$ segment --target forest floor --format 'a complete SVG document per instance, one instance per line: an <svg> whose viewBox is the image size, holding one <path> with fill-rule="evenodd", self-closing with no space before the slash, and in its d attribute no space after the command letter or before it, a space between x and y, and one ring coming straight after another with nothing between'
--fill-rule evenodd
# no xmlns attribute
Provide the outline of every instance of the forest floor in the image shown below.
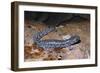
<svg viewBox="0 0 100 73"><path fill-rule="evenodd" d="M28 21L25 22L24 39L24 60L27 61L38 61L53 60L65 60L69 59L67 60L72 59L85 59L90 58L90 24L88 20L83 20L81 21L75 21L77 22L73 21L68 23L64 23L64 24L59 26L56 31L51 32L47 35L42 38L43 39L58 39L62 40L65 38L63 37L68 37L68 35L76 35L80 36L80 38L81 42L77 44L64 48L53 48L49 50L44 50L43 48L39 48L35 43L34 45L34 42L32 38L35 33L40 31L46 28L47 26L45 24L38 22L33 24L32 22Z"/></svg>

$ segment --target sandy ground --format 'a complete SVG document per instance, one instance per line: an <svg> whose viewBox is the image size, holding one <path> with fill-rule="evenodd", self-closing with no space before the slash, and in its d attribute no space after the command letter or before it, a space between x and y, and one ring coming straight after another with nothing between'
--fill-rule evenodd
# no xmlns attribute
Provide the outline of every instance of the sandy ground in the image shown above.
<svg viewBox="0 0 100 73"><path fill-rule="evenodd" d="M89 21L85 20L81 20L83 21L80 21L65 23L64 24L59 26L56 31L51 32L47 35L42 38L43 39L63 39L64 36L69 35L76 35L80 36L80 38L81 42L72 46L64 48L54 48L47 50L42 49L44 48L39 48L35 43L34 45L34 40L33 42L32 38L35 33L44 29L47 27L45 24L41 23L38 22L33 24L32 22L28 21L25 22L24 39L25 37L24 41L25 45L24 46L24 57L25 61L38 61L42 60L40 61L49 60L60 60L75 59L86 59L90 57L90 25Z"/></svg>

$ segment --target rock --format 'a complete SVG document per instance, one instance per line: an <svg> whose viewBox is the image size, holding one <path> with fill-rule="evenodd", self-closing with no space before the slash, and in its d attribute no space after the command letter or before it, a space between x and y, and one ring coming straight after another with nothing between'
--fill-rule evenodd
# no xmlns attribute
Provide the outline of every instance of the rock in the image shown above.
<svg viewBox="0 0 100 73"><path fill-rule="evenodd" d="M42 61L46 60L44 61L49 60L63 60L78 59L88 59L90 56L90 49L91 51L90 46L90 25L89 21L83 21L79 22L71 22L66 25L62 25L65 27L57 28L57 32L55 31L52 32L42 38L43 40L48 39L55 39L59 40L66 39L70 38L70 35L75 34L80 36L81 42L79 44L71 46L72 47L60 48L53 48L49 50L44 50L44 49L37 46L34 42L32 38L35 33L44 29L48 26L42 23L35 24L34 22L34 24L32 23L25 24L25 32L24 30L25 36L24 34L25 40L23 41L25 41L24 45L25 45L24 47L25 51L24 49L25 54L24 55L25 61ZM27 26L30 25L32 26Z"/></svg>

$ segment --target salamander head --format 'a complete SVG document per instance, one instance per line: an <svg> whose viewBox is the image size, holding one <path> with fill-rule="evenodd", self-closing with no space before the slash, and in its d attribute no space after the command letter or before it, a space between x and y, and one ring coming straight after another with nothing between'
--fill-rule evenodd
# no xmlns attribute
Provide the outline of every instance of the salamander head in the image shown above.
<svg viewBox="0 0 100 73"><path fill-rule="evenodd" d="M71 37L70 40L71 44L73 45L80 42L80 37L76 35L75 35Z"/></svg>

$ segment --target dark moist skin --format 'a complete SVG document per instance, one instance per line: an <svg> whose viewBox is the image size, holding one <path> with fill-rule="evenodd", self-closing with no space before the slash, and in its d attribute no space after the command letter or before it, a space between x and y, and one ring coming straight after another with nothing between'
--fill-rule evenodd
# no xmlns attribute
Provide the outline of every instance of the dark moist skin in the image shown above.
<svg viewBox="0 0 100 73"><path fill-rule="evenodd" d="M72 36L68 39L62 40L52 40L54 39L50 40L41 40L42 37L46 35L50 32L54 31L56 28L54 27L49 27L44 30L36 33L33 37L34 42L40 47L45 49L52 48L64 48L75 44L80 41L80 37L76 35Z"/></svg>

